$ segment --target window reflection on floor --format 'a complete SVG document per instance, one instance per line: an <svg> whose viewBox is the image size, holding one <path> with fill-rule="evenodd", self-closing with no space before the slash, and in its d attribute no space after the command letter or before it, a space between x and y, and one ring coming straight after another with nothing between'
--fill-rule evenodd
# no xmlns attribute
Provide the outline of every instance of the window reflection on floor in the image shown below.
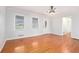
<svg viewBox="0 0 79 59"><path fill-rule="evenodd" d="M19 46L15 48L14 51L19 53L20 52L24 52L25 47L23 46Z"/></svg>
<svg viewBox="0 0 79 59"><path fill-rule="evenodd" d="M37 51L38 49L38 41L34 41L33 43L32 41L32 47L34 51Z"/></svg>

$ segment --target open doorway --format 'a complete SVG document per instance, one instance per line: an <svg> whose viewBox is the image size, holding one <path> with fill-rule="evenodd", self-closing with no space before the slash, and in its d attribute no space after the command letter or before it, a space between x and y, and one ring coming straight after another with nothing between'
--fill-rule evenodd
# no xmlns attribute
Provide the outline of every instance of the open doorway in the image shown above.
<svg viewBox="0 0 79 59"><path fill-rule="evenodd" d="M71 17L63 17L62 22L63 22L62 25L63 30L62 30L64 35L67 35L65 34L70 35L71 35L71 25L72 21Z"/></svg>
<svg viewBox="0 0 79 59"><path fill-rule="evenodd" d="M73 43L71 39L71 25L72 21L71 17L63 17L62 22L62 30L63 34L63 38L62 42L63 40L62 52L71 52L69 48L72 44Z"/></svg>

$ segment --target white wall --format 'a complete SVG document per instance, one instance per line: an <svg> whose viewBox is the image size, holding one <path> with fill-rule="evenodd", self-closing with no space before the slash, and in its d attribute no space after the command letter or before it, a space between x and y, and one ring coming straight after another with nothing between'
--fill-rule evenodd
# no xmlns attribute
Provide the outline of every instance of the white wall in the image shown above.
<svg viewBox="0 0 79 59"><path fill-rule="evenodd" d="M6 13L5 15L6 9L7 8L0 6L0 48L2 48L5 42L5 36L4 38L5 34L5 17Z"/></svg>
<svg viewBox="0 0 79 59"><path fill-rule="evenodd" d="M77 14L76 14L72 16L72 33L71 34L72 38L74 38L79 39L79 15Z"/></svg>
<svg viewBox="0 0 79 59"><path fill-rule="evenodd" d="M52 26L51 25L51 29L50 27L52 33L58 35L63 35L64 34L63 31L63 20L62 22L63 17L68 17L71 18L71 24L67 30L69 33L71 30L71 37L74 38L79 39L79 14L77 13L73 13L75 14L71 14L67 15L69 14L65 15L65 13L62 17L62 15L58 15L52 16L52 21L50 22ZM70 16L71 16L72 17L70 17ZM67 24L67 26L68 26L68 25Z"/></svg>
<svg viewBox="0 0 79 59"><path fill-rule="evenodd" d="M6 27L6 38L9 39L16 38L20 35L22 34L26 37L29 37L42 34L50 33L50 26L49 28L50 22L49 24L50 20L50 17L40 14L31 12L29 11L17 9L11 8L7 8L7 14ZM15 15L24 15L25 18L24 23L24 31L16 31L14 25L14 19ZM37 29L33 29L32 26L32 17L37 17L39 20L39 28ZM44 23L45 19L47 22L47 28L44 27Z"/></svg>
<svg viewBox="0 0 79 59"><path fill-rule="evenodd" d="M6 27L6 38L8 39L12 38L11 39L13 38L17 38L19 36L17 35L24 34L25 37L29 37L38 35L50 33L58 35L63 35L62 26L62 20L63 16L61 15L55 15L50 17L48 16L36 13L24 10L12 8L7 8L7 14ZM15 15L24 15L25 17L25 24L24 22L25 26L24 27L24 31L16 31L14 27L14 19ZM37 17L39 20L39 28L35 30L35 29L32 28L32 17ZM47 24L48 24L46 29L44 26L44 21L47 20Z"/></svg>
<svg viewBox="0 0 79 59"><path fill-rule="evenodd" d="M62 28L62 20L63 16L58 15L54 15L53 17L52 15L52 24L51 22L52 26L52 33L58 35L63 35Z"/></svg>

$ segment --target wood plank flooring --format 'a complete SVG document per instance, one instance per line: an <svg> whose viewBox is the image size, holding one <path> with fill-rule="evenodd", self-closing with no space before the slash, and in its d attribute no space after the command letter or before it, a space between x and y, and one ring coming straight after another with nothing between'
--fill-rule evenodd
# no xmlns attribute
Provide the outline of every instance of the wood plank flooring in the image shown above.
<svg viewBox="0 0 79 59"><path fill-rule="evenodd" d="M11 40L6 41L5 46L3 48L1 52L4 53L63 53L67 52L65 53L70 52L79 52L79 40L71 39L70 35L58 36L59 35L50 34L47 34L38 36L34 37L24 38L19 39Z"/></svg>

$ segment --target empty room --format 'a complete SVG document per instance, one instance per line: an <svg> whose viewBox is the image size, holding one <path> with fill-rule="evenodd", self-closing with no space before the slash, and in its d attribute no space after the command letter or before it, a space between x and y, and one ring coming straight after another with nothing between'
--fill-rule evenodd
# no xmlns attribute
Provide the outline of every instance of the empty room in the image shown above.
<svg viewBox="0 0 79 59"><path fill-rule="evenodd" d="M0 28L1 26L0 31L0 52L3 53L79 53L79 6L0 6Z"/></svg>

